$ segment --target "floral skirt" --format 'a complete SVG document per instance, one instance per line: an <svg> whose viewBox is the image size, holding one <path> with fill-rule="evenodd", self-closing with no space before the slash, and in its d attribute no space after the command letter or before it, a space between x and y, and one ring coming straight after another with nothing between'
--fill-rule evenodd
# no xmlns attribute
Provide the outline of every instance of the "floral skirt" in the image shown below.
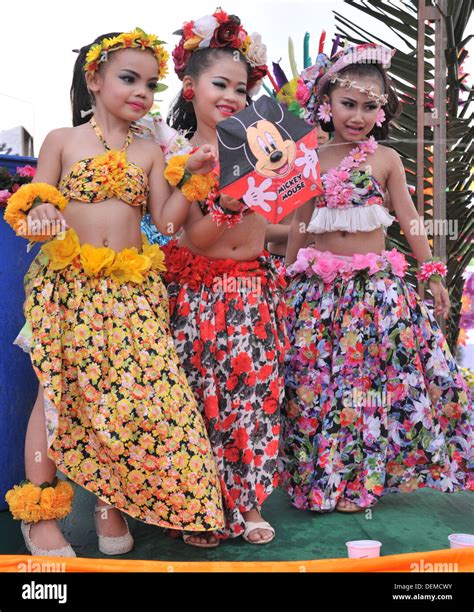
<svg viewBox="0 0 474 612"><path fill-rule="evenodd" d="M161 278L164 256L158 246L144 245L141 255L133 248L118 252L82 244L77 251L77 237L68 233L64 241L54 240L44 246L25 277L26 299L24 310L27 323L16 342L30 352L33 366L44 391L49 450L48 454L62 473L103 500L139 520L168 528L202 531L223 528L223 518L220 488L212 453L203 420L176 354L170 331L167 294Z"/></svg>
<svg viewBox="0 0 474 612"><path fill-rule="evenodd" d="M171 323L178 354L204 417L218 469L223 496L226 527L220 537L236 537L242 533L246 525L241 513L260 506L278 483L277 456L280 427L280 408L284 396L283 360L287 345L284 321L285 311L281 295L284 282L266 254L252 261L218 260L197 255L173 242L165 246L167 272L165 276L170 300Z"/></svg>
<svg viewBox="0 0 474 612"><path fill-rule="evenodd" d="M342 496L363 508L371 506L384 494L396 490L408 492L425 486L449 492L468 488L468 457L472 444L472 402L467 388L438 326L431 313L404 279L406 260L393 249L379 256L374 254L340 257L310 249L301 249L297 261L289 270L294 276L287 289L288 329L291 348L287 355L285 375L287 399L282 416L281 451L279 465L283 485L297 508L319 511L332 511Z"/></svg>
<svg viewBox="0 0 474 612"><path fill-rule="evenodd" d="M172 239L171 236L166 236L160 233L154 224L149 213L146 213L143 217L141 223L141 229L148 239L149 243L153 244L157 244L161 246L165 245Z"/></svg>

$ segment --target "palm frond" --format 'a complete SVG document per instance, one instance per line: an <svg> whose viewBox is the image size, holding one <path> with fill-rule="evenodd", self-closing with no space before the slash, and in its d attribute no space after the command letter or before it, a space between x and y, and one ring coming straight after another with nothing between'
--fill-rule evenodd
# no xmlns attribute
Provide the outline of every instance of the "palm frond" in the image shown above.
<svg viewBox="0 0 474 612"><path fill-rule="evenodd" d="M446 336L452 351L455 351L459 330L461 303L464 284L463 273L474 254L474 208L472 204L472 178L474 127L472 120L471 104L474 100L474 92L466 82L466 75L460 75L460 66L466 57L465 46L471 36L466 36L466 29L472 12L473 0L448 0L444 18L446 27L447 45L445 52L447 67L447 81L446 96L447 104L446 147L446 199L447 257L448 271L447 286L452 304L450 316L446 326ZM392 60L389 75L403 103L403 109L386 144L396 149L404 161L408 184L415 186L417 161L417 112L416 105L417 83L417 45L418 29L417 0L400 0L390 3L380 0L344 0L345 4L362 12L365 24L369 15L385 25L391 37L395 36L408 50L398 50ZM433 170L432 166L433 132L431 128L425 128L424 172L424 220L430 222L435 220L432 191ZM393 46L338 12L334 12L339 33L353 43L377 42L386 46ZM425 30L425 108L427 113L433 104L428 94L433 91L432 83L434 78L434 30L427 22ZM417 265L406 238L402 235L399 225L395 223L389 228L388 237L390 243L405 254L413 268ZM414 274L408 275L408 282L415 284Z"/></svg>

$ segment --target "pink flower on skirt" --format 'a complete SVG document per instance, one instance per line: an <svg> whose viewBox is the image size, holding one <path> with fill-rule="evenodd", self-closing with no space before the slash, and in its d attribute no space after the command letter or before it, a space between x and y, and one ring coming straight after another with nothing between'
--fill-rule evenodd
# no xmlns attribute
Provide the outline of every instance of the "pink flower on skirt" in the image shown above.
<svg viewBox="0 0 474 612"><path fill-rule="evenodd" d="M289 266L287 270L289 274L296 274L307 271L311 267L314 262L315 258L315 252L313 248L309 247L307 248L303 248L298 251L297 258L295 262L290 266Z"/></svg>
<svg viewBox="0 0 474 612"><path fill-rule="evenodd" d="M404 276L408 266L408 264L404 256L394 248L389 251L384 251L383 254L390 264L393 272L396 275L402 277Z"/></svg>
<svg viewBox="0 0 474 612"><path fill-rule="evenodd" d="M313 271L322 278L325 283L329 283L333 281L339 273L345 270L345 263L330 253L323 253L312 266Z"/></svg>
<svg viewBox="0 0 474 612"><path fill-rule="evenodd" d="M370 274L373 274L379 271L381 267L379 263L381 258L374 253L368 253L366 254L354 254L352 257L352 265L353 269L358 270L368 269Z"/></svg>

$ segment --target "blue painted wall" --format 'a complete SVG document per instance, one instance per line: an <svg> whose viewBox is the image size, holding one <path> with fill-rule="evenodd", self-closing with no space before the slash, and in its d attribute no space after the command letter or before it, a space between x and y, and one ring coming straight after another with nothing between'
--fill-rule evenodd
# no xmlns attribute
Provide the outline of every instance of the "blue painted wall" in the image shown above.
<svg viewBox="0 0 474 612"><path fill-rule="evenodd" d="M4 222L3 215L0 221L0 389L0 509L6 508L4 497L7 490L24 478L24 443L27 423L37 394L38 382L32 368L29 356L12 343L25 322L22 310L24 299L23 278L31 262L39 250L39 246L35 246L30 253L26 253L27 241L14 235L14 231ZM36 166L36 158L0 155L0 165L8 168L10 172L15 172L17 167L27 165Z"/></svg>

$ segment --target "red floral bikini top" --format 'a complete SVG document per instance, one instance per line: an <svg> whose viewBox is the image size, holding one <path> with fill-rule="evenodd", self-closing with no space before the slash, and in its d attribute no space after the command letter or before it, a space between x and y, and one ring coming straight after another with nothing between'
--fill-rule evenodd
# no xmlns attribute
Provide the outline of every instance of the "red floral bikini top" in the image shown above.
<svg viewBox="0 0 474 612"><path fill-rule="evenodd" d="M111 150L93 116L90 122L92 128L106 149L105 154L80 160L73 165L71 169L61 180L58 186L59 190L66 198L88 203L96 203L112 198L117 198L132 206L143 206L145 212L149 189L147 176L141 167L127 160L126 150L132 139L133 135L131 130L129 130L124 146L121 151Z"/></svg>

